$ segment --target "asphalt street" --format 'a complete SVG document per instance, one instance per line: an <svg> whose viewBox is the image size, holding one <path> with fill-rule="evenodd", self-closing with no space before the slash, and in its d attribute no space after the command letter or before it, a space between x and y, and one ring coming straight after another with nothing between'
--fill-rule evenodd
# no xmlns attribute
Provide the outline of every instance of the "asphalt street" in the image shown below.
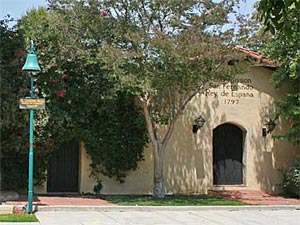
<svg viewBox="0 0 300 225"><path fill-rule="evenodd" d="M137 212L130 212L126 211L116 212L94 212L90 211L68 212L64 212L60 211L56 212L37 212L36 214L40 222L40 225L119 225L202 225L200 224L207 225L300 225L300 210L202 210L198 211L159 211Z"/></svg>

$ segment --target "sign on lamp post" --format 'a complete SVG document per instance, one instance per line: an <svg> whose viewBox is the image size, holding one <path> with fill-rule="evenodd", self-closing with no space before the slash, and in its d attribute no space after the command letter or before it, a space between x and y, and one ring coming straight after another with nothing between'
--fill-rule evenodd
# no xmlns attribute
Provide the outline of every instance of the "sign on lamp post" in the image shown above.
<svg viewBox="0 0 300 225"><path fill-rule="evenodd" d="M33 205L33 158L34 128L34 110L36 109L40 109L44 107L45 107L45 101L37 97L34 92L35 92L34 79L31 73L30 74L30 82L31 84L30 97L26 97L25 99L20 99L20 109L30 109L30 116L29 139L29 166L28 189L28 213L31 214L33 210L32 211ZM38 64L37 57L35 53L34 52L34 45L32 40L31 39L30 45L30 49L26 59L26 61L23 67L22 68L23 71L32 72L37 72L41 70Z"/></svg>

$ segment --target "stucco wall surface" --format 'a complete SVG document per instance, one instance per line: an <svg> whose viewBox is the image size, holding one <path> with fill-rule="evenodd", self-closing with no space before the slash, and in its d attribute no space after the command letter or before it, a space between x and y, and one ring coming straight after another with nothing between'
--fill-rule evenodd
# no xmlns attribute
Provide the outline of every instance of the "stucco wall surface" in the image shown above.
<svg viewBox="0 0 300 225"><path fill-rule="evenodd" d="M231 81L220 81L208 83L208 89L194 97L183 114L176 122L174 131L164 154L164 160L165 192L187 194L206 193L210 189L242 189L261 190L276 194L279 190L279 184L282 178L278 169L291 163L297 151L292 145L286 142L273 140L271 135L262 138L262 130L268 119L276 117L275 101L281 98L285 95L283 90L275 89L272 80L271 71L262 67L250 67L249 71L237 77ZM234 124L243 131L243 184L236 186L213 186L213 130L220 125L225 123ZM104 176L102 194L151 194L153 187L153 157L151 143L145 150L145 161L140 162L138 170L129 173L125 183L121 184ZM81 193L93 192L94 180L89 177L90 172L89 165L91 161L82 144L80 154L79 189ZM284 134L289 128L288 123L279 117L276 128L272 134L277 135ZM205 125L196 133L191 132L194 121L200 114L206 119ZM45 189L41 188L43 193Z"/></svg>
<svg viewBox="0 0 300 225"><path fill-rule="evenodd" d="M279 185L281 181L281 175L278 169L291 163L297 150L292 145L287 142L273 140L272 135L262 136L262 129L267 121L274 118L276 114L275 101L283 97L285 93L281 90L275 89L273 84L270 70L262 67L250 67L249 71L242 75L237 76L232 82L221 81L217 82L211 82L208 89L196 96L190 103L181 117L177 120L175 131L165 153L165 166L166 190L175 193L206 193L210 189L242 189L263 190L271 193L275 193L279 191ZM243 153L243 184L235 186L234 185L221 187L213 186L213 130L220 125L225 123L234 124L243 131L244 138L243 142L244 146ZM205 118L206 122L204 126L195 134L192 133L192 125L194 121L200 114ZM276 127L272 134L277 135L284 134L288 128L288 124L279 117Z"/></svg>

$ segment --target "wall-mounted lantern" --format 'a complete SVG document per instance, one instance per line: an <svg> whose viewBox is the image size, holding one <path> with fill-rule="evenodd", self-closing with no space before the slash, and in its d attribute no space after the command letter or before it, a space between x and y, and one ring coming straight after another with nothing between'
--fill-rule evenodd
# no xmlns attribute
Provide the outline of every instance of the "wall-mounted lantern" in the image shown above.
<svg viewBox="0 0 300 225"><path fill-rule="evenodd" d="M198 129L199 129L204 126L205 121L206 122L204 118L200 115L199 117L198 117L194 120L193 129L192 128L193 133L197 133Z"/></svg>
<svg viewBox="0 0 300 225"><path fill-rule="evenodd" d="M272 133L272 131L275 129L276 125L275 120L270 119L265 125L266 127L262 129L262 136L264 137L268 136L266 135Z"/></svg>

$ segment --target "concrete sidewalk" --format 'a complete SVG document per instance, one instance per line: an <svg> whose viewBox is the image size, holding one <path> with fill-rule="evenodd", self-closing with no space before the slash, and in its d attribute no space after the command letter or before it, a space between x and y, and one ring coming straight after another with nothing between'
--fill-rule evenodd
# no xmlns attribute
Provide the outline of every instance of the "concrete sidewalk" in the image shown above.
<svg viewBox="0 0 300 225"><path fill-rule="evenodd" d="M66 225L64 224L73 225L202 225L265 225L269 224L276 225L298 225L300 220L300 210L289 210L285 209L277 210L227 210L223 209L221 210L200 210L196 211L192 210L174 211L161 211L157 210L151 211L120 211L98 212L81 211L77 212L65 212L61 211L57 212L37 212L37 216L40 222L40 225Z"/></svg>
<svg viewBox="0 0 300 225"><path fill-rule="evenodd" d="M243 225L264 225L268 224L277 225L298 225L300 220L300 206L175 206L163 206L159 207L143 206L96 206L92 207L88 206L39 206L41 207L36 214L40 223L1 223L1 225L78 225L166 225Z"/></svg>

